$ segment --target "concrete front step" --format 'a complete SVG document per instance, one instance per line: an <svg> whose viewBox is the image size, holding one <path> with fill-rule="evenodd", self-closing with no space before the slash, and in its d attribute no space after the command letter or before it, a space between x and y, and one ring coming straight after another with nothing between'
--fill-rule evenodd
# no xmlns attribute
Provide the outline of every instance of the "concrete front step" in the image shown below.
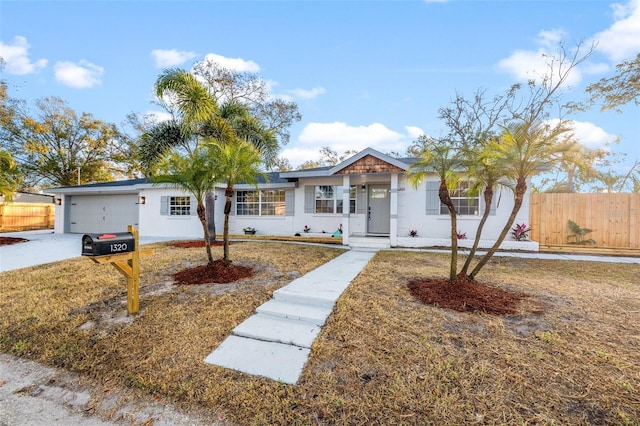
<svg viewBox="0 0 640 426"><path fill-rule="evenodd" d="M331 306L314 305L289 302L273 299L256 308L256 313L295 320L308 322L320 326L324 325L328 316L332 310Z"/></svg>
<svg viewBox="0 0 640 426"><path fill-rule="evenodd" d="M232 335L226 338L221 345L206 358L204 362L250 374L262 376L289 384L295 384L299 377L310 353L310 349L297 346L240 337Z"/></svg>
<svg viewBox="0 0 640 426"><path fill-rule="evenodd" d="M264 341L268 341L293 345L306 348L310 348L315 338L321 330L318 325L307 322L282 318L261 314L257 314L252 316L234 328L233 333L237 336L255 339Z"/></svg>
<svg viewBox="0 0 640 426"><path fill-rule="evenodd" d="M372 249L377 250L390 248L390 239L382 237L349 237L348 245L353 249Z"/></svg>

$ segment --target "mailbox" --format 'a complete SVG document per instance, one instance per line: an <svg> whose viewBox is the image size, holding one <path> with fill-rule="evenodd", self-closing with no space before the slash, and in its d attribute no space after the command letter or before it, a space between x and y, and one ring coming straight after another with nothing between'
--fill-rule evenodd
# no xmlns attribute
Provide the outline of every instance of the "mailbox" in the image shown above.
<svg viewBox="0 0 640 426"><path fill-rule="evenodd" d="M123 233L85 234L82 238L82 256L97 256L131 252L135 251L135 244L134 235L128 231Z"/></svg>

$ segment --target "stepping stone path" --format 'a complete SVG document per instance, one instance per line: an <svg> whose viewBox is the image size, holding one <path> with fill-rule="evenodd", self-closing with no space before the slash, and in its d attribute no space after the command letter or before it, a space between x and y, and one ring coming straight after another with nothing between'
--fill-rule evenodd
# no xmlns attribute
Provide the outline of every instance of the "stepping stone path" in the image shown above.
<svg viewBox="0 0 640 426"><path fill-rule="evenodd" d="M256 309L255 314L237 326L229 337L205 359L206 363L220 366L250 374L262 376L290 384L296 383L308 358L312 344L335 305L336 300L373 257L377 250L362 251L350 250L274 292L273 298Z"/></svg>

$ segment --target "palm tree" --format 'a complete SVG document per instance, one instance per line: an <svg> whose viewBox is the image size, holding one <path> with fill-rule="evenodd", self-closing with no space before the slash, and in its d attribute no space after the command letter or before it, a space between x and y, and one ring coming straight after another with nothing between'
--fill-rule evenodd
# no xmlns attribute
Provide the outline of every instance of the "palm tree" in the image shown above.
<svg viewBox="0 0 640 426"><path fill-rule="evenodd" d="M167 184L174 187L181 188L195 197L197 201L197 215L203 227L204 238L206 251L209 263L213 262L211 247L211 241L206 217L204 201L207 193L213 190L217 181L215 171L217 165L216 158L211 156L210 150L206 147L199 147L188 156L184 157L175 153L170 156L167 161L167 173L154 176L152 179L155 184Z"/></svg>
<svg viewBox="0 0 640 426"><path fill-rule="evenodd" d="M511 228L522 205L527 188L527 180L549 167L557 161L558 156L566 146L558 143L558 138L569 130L563 122L554 127L535 122L517 122L503 128L503 132L497 140L489 142L490 149L495 152L505 173L505 177L515 182L514 191L514 204L510 215L503 229L492 247L481 259L468 276L473 279L495 253Z"/></svg>
<svg viewBox="0 0 640 426"><path fill-rule="evenodd" d="M448 141L441 140L437 141L429 139L425 136L420 136L423 141L422 157L416 162L412 164L407 172L409 180L414 187L418 187L426 178L429 174L436 173L440 180L438 193L440 201L447 206L451 220L451 257L449 277L449 281L453 284L456 280L457 270L457 213L450 196L450 189L456 187L459 180L458 170L462 164L462 157L460 151L452 146Z"/></svg>
<svg viewBox="0 0 640 426"><path fill-rule="evenodd" d="M208 147L209 155L215 158L215 164L216 176L220 176L220 181L226 182L223 234L224 247L223 250L223 261L226 266L230 265L231 261L229 255L229 217L232 205L232 198L234 194L234 185L239 182L257 185L259 176L264 174L260 171L260 165L262 161L262 153L252 144L245 140L237 138L234 140L224 142L216 140L211 140Z"/></svg>

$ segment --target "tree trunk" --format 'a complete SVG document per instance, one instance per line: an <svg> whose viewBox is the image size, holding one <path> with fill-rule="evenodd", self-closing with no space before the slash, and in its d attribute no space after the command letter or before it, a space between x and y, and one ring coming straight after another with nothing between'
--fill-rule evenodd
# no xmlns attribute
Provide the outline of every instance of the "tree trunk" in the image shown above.
<svg viewBox="0 0 640 426"><path fill-rule="evenodd" d="M439 197L441 202L446 205L449 211L451 220L451 257L450 264L449 281L454 284L457 274L457 213L450 197L450 194L445 181L441 181L439 188Z"/></svg>
<svg viewBox="0 0 640 426"><path fill-rule="evenodd" d="M205 198L205 203L207 219L208 228L211 242L216 242L215 215L215 193L208 193Z"/></svg>
<svg viewBox="0 0 640 426"><path fill-rule="evenodd" d="M229 218L231 209L233 193L233 189L229 187L225 191L225 204L224 215L223 238L223 261L226 266L230 265L231 261L229 255Z"/></svg>
<svg viewBox="0 0 640 426"><path fill-rule="evenodd" d="M206 251L208 258L209 263L213 263L212 251L211 253L210 237L207 223L205 207L203 203L199 199L197 206L197 214L201 223L203 228L205 245Z"/></svg>
<svg viewBox="0 0 640 426"><path fill-rule="evenodd" d="M469 268L472 260L478 247L484 225L490 214L490 208L494 194L493 189L489 184L484 192L485 208L483 215L479 224L477 230L473 245L471 249L460 273L466 275Z"/></svg>
<svg viewBox="0 0 640 426"><path fill-rule="evenodd" d="M526 180L522 179L517 182L514 194L515 194L514 205L511 213L506 224L495 243L491 248L482 258L472 271L469 277L473 279L496 252L510 230L520 209L527 189Z"/></svg>

